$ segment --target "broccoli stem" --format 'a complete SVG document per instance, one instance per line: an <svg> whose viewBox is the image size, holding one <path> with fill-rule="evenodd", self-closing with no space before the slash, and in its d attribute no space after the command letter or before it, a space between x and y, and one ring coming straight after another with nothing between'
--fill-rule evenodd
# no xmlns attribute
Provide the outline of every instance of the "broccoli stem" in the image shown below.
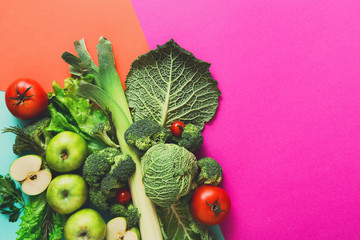
<svg viewBox="0 0 360 240"><path fill-rule="evenodd" d="M119 148L119 145L118 145L112 141L110 137L105 133L101 134L97 134L96 136L100 138L107 146L112 147Z"/></svg>

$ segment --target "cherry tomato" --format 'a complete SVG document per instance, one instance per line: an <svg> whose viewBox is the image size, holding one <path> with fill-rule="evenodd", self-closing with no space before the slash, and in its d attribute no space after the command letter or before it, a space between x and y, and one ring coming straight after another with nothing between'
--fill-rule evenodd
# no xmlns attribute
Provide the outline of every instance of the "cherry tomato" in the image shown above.
<svg viewBox="0 0 360 240"><path fill-rule="evenodd" d="M39 83L34 80L26 78L20 78L11 83L8 87L5 93L5 100L7 107L12 114L16 117L20 119L27 120L34 118L38 116L47 108L48 102L48 98L47 94L44 90Z"/></svg>
<svg viewBox="0 0 360 240"><path fill-rule="evenodd" d="M229 195L227 194L225 190L217 186L211 185L201 185L194 191L191 202L190 208L192 216L198 221L206 225L216 225L223 221L226 216L227 216L229 212L231 207L231 203Z"/></svg>
<svg viewBox="0 0 360 240"><path fill-rule="evenodd" d="M171 127L171 131L173 135L177 137L181 137L183 131L185 127L185 124L183 122L179 121L176 121L172 123Z"/></svg>
<svg viewBox="0 0 360 240"><path fill-rule="evenodd" d="M125 188L123 188L121 189L117 192L116 198L117 200L120 204L125 204L129 202L131 198L131 194L129 190Z"/></svg>

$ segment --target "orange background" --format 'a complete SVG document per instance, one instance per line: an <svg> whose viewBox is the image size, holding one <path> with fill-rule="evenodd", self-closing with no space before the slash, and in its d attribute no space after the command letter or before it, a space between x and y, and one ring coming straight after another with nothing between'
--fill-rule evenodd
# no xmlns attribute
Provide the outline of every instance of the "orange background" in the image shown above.
<svg viewBox="0 0 360 240"><path fill-rule="evenodd" d="M85 38L88 49L95 62L97 62L96 45L100 36L108 38L113 44L116 65L123 83L131 63L140 55L150 50L138 21L130 0L115 1L111 0L82 0L72 1L68 0L56 1L33 0L29 1L19 0L0 0L0 34L1 38L0 51L0 90L5 90L10 82L20 77L28 77L39 81L47 91L51 90L51 85L54 80L60 83L68 76L68 66L61 58L62 52L67 51L76 54L73 44L75 40Z"/></svg>

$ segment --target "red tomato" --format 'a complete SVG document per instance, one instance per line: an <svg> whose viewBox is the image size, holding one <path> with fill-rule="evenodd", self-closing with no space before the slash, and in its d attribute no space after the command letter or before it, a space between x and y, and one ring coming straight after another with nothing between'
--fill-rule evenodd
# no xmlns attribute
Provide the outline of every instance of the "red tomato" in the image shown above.
<svg viewBox="0 0 360 240"><path fill-rule="evenodd" d="M120 204L125 204L129 202L131 198L131 194L129 190L125 188L123 188L121 189L117 192L116 198L117 200Z"/></svg>
<svg viewBox="0 0 360 240"><path fill-rule="evenodd" d="M171 131L173 135L177 137L181 137L183 131L185 127L185 124L183 122L179 121L176 121L172 123L171 127Z"/></svg>
<svg viewBox="0 0 360 240"><path fill-rule="evenodd" d="M40 115L47 108L48 102L48 98L47 94L44 90L39 83L34 80L26 78L20 78L11 83L8 87L5 93L5 100L7 107L12 114L16 117L20 119L27 120L34 118Z"/></svg>
<svg viewBox="0 0 360 240"><path fill-rule="evenodd" d="M192 216L198 221L206 225L216 225L223 221L226 216L227 216L229 212L231 207L231 203L229 195L227 194L225 190L217 186L211 185L201 185L194 191L191 202L190 208Z"/></svg>

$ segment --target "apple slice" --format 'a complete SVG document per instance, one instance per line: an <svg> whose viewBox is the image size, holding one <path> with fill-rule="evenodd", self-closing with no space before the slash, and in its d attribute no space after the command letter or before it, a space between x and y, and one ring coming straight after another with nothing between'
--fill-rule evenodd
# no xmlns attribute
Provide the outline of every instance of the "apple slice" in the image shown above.
<svg viewBox="0 0 360 240"><path fill-rule="evenodd" d="M123 240L140 240L140 234L139 230L135 227L131 229L125 233Z"/></svg>
<svg viewBox="0 0 360 240"><path fill-rule="evenodd" d="M119 240L123 239L124 236L126 231L126 219L122 217L117 217L112 219L107 223L106 240Z"/></svg>
<svg viewBox="0 0 360 240"><path fill-rule="evenodd" d="M10 175L14 180L19 181L19 182L25 180L28 176L30 171L31 172L37 172L41 168L42 160L40 156L36 155L26 155L15 160L11 165L9 171Z"/></svg>
<svg viewBox="0 0 360 240"><path fill-rule="evenodd" d="M45 191L49 184L50 184L52 177L50 170L46 169L35 172L31 172L28 177L23 183L21 187L23 192L28 195L37 195Z"/></svg>
<svg viewBox="0 0 360 240"><path fill-rule="evenodd" d="M39 155L26 155L15 160L11 165L9 171L10 175L14 180L19 181L22 185L21 187L23 192L28 195L37 195L45 191L52 179L52 175L49 169L41 169L42 159Z"/></svg>

